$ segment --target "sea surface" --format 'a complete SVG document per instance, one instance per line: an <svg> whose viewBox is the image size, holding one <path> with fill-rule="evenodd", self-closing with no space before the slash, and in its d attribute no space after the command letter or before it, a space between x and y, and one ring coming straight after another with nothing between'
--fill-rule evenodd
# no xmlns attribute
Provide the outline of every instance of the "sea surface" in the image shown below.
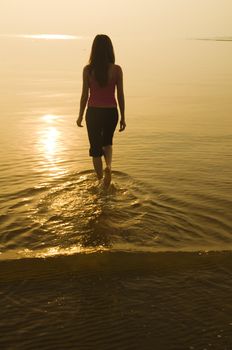
<svg viewBox="0 0 232 350"><path fill-rule="evenodd" d="M155 42L144 42L144 47L153 45L153 49L147 57L140 53L135 61L127 47L134 44L127 41L115 41L124 75L127 129L122 133L115 131L112 183L107 191L98 186L89 155L86 128L77 128L75 122L79 108L82 68L88 60L90 39L64 40L47 40L42 37L0 37L1 48L0 165L0 345L1 349L153 349L159 350L204 349L232 350L232 309L230 297L232 282L232 220L231 216L232 200L232 49L231 42L212 40L159 40Z"/></svg>

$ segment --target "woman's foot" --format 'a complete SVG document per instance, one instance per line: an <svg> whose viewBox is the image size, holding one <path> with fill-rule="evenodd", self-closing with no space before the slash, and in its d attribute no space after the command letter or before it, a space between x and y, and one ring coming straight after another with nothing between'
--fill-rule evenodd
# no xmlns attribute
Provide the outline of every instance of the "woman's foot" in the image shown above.
<svg viewBox="0 0 232 350"><path fill-rule="evenodd" d="M104 177L103 181L105 189L106 187L107 189L110 185L111 181L111 171L110 167L107 166L105 169Z"/></svg>

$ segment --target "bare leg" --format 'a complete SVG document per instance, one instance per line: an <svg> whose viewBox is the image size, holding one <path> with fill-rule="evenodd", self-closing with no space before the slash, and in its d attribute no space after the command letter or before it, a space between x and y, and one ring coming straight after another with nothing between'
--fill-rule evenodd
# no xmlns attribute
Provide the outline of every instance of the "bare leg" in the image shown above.
<svg viewBox="0 0 232 350"><path fill-rule="evenodd" d="M100 157L94 157L92 158L95 171L99 180L102 179L103 175L103 169L102 158Z"/></svg>
<svg viewBox="0 0 232 350"><path fill-rule="evenodd" d="M106 164L104 180L104 186L108 188L111 182L111 173L112 155L112 146L110 145L103 147L104 152L104 156Z"/></svg>
<svg viewBox="0 0 232 350"><path fill-rule="evenodd" d="M104 152L104 156L106 164L107 167L111 169L112 159L112 146L110 145L106 146L103 147Z"/></svg>

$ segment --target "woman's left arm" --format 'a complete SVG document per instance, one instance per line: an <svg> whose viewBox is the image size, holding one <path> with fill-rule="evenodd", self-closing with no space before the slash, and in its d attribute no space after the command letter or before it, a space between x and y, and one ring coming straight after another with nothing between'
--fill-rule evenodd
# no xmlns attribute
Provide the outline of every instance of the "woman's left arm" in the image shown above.
<svg viewBox="0 0 232 350"><path fill-rule="evenodd" d="M88 66L85 66L83 70L83 79L82 92L80 101L80 105L79 116L77 120L76 119L77 126L82 127L84 126L80 123L82 123L84 111L88 100L89 95L89 91L88 74Z"/></svg>

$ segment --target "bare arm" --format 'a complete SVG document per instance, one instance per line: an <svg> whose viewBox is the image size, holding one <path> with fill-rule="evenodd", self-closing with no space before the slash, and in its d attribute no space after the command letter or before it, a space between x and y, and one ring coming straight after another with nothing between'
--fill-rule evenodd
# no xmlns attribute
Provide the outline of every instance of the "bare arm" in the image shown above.
<svg viewBox="0 0 232 350"><path fill-rule="evenodd" d="M118 66L118 71L117 88L117 98L119 106L121 118L120 121L120 130L118 131L122 131L124 130L126 126L125 119L125 103L123 85L123 74L122 70L120 66Z"/></svg>
<svg viewBox="0 0 232 350"><path fill-rule="evenodd" d="M89 95L89 91L88 74L88 68L86 65L83 70L83 77L82 92L80 102L79 116L76 122L79 127L82 127L81 123L82 123L84 111L88 100Z"/></svg>

